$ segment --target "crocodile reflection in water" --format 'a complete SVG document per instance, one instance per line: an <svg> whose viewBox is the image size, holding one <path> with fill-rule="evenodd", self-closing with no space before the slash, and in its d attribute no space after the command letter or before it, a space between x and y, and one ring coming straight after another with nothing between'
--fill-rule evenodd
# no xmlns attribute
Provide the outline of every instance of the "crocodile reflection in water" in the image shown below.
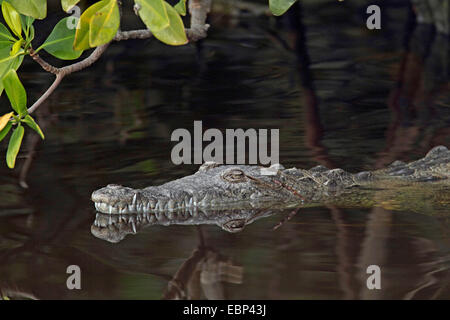
<svg viewBox="0 0 450 320"><path fill-rule="evenodd" d="M232 259L207 244L200 225L197 229L199 237L199 244L192 252L169 281L166 289L161 299L165 300L194 299L227 299L225 285L230 284L243 284L243 267L235 264ZM202 212L193 217L189 215L177 219L167 220L153 216L151 223L146 219L151 217L135 216L136 222L132 227L128 222L111 215L98 214L94 223L91 228L91 232L97 237L115 243L123 239L127 234L139 231L142 227L159 224L165 225L176 224L190 225L211 224L217 224L227 231L232 232L242 231L245 226L259 218L272 215L272 210L243 210L225 211Z"/></svg>
<svg viewBox="0 0 450 320"><path fill-rule="evenodd" d="M258 219L272 215L273 211L269 209L241 209L239 210L223 210L187 211L179 215L168 217L164 213L133 215L113 215L97 213L96 218L91 227L91 231L93 235L101 239L114 243L120 242L129 234L135 234L144 227L155 225L161 225L165 226L174 225L216 225L220 227L225 231L234 233L242 231L244 227Z"/></svg>

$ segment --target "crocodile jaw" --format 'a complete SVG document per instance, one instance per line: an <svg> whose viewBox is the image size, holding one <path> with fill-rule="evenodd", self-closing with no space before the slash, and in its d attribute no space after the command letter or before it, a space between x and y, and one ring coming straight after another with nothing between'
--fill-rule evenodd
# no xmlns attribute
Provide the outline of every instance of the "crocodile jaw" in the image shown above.
<svg viewBox="0 0 450 320"><path fill-rule="evenodd" d="M215 209L238 208L258 206L265 202L284 202L292 196L291 192L284 190L272 181L272 177L268 177L260 174L260 167L239 165L234 166L222 165L212 165L207 163L200 167L199 171L194 174L157 186L152 186L142 189L135 189L118 185L109 185L93 192L91 198L98 212L109 214L146 214L154 212L171 212L197 209Z"/></svg>
<svg viewBox="0 0 450 320"><path fill-rule="evenodd" d="M117 185L109 185L93 192L91 199L95 204L97 211L108 214L147 214L153 212L174 212L198 209L228 209L250 207L254 208L264 206L269 203L276 204L283 204L297 202L301 199L309 202L329 200L339 195L350 187L369 184L374 180L380 181L384 180L388 181L421 182L440 180L450 180L450 152L445 146L437 146L428 152L425 157L407 164L397 161L387 168L370 172L349 173L341 169L329 169L319 166L306 170L293 168L285 169L278 165L275 169L275 174L267 175L261 173L261 168L257 166L235 165L222 165L214 163L205 163L195 174L171 181L159 186L153 186L138 190Z"/></svg>
<svg viewBox="0 0 450 320"><path fill-rule="evenodd" d="M109 214L146 214L157 211L174 211L192 207L197 204L193 196L189 197L187 193L176 198L172 198L162 195L158 195L156 187L154 188L156 192L151 192L150 187L143 190L138 190L117 185L109 185L97 190L92 193L91 199L94 203L95 207L98 212Z"/></svg>

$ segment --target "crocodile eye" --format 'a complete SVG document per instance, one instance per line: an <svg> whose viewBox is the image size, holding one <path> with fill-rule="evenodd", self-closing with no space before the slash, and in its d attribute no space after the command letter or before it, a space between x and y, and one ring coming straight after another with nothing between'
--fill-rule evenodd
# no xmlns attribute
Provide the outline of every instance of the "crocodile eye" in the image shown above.
<svg viewBox="0 0 450 320"><path fill-rule="evenodd" d="M232 169L232 170L225 172L222 177L225 180L229 182L241 182L246 181L246 177L243 171L241 170L236 169Z"/></svg>
<svg viewBox="0 0 450 320"><path fill-rule="evenodd" d="M243 230L246 224L246 220L244 219L234 219L236 220L231 220L227 222L222 225L222 229L228 232L233 233L239 232Z"/></svg>

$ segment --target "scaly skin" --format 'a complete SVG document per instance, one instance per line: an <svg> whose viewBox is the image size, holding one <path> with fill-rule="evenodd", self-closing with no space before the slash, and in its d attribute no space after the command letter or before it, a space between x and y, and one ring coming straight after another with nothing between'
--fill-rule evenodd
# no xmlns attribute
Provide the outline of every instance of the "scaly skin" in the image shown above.
<svg viewBox="0 0 450 320"><path fill-rule="evenodd" d="M370 172L363 172L352 174L340 169L333 169L329 170L322 166L318 166L308 170L292 168L287 170L278 165L271 166L274 175L264 175L260 166L236 165L222 165L215 163L206 163L200 167L199 171L192 175L166 183L160 186L152 186L142 189L134 189L117 185L109 185L93 192L91 199L95 204L97 211L108 214L143 214L165 212L169 218L179 212L202 210L244 209L270 207L288 207L295 203L329 202L330 199L342 198L345 203L345 194L351 193L362 187L379 187L394 182L410 183L417 182L428 183L436 180L449 185L450 169L450 152L446 147L440 146L434 148L422 159L406 164L397 160L387 168Z"/></svg>
<svg viewBox="0 0 450 320"><path fill-rule="evenodd" d="M90 230L96 236L111 242L121 241L127 234L133 234L143 227L151 225L170 225L174 224L189 225L214 224L229 232L239 232L248 224L260 218L272 215L274 210L304 207L312 207L327 204L356 208L379 206L394 210L405 210L417 212L433 211L438 213L450 203L449 193L450 183L450 151L444 147L435 147L424 158L407 164L397 160L387 168L381 170L351 174L341 169L328 170L320 165L309 170L294 169L281 169L280 165L272 167L274 175L261 175L261 168L256 166L224 165L209 163L202 165L197 173L159 186L139 190L113 185L95 191L91 196L99 212Z"/></svg>

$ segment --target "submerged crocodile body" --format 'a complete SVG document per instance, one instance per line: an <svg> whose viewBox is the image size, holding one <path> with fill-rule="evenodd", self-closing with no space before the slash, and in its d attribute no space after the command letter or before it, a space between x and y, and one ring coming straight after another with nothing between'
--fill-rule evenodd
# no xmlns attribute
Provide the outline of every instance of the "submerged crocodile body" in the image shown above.
<svg viewBox="0 0 450 320"><path fill-rule="evenodd" d="M196 215L199 211L242 210L260 208L287 208L302 204L352 201L359 201L358 197L351 196L363 190L367 193L373 188L381 188L398 184L415 184L424 185L437 182L447 187L450 183L450 152L445 146L438 146L429 151L424 158L408 163L396 161L385 169L361 172L353 174L340 169L328 169L322 166L317 166L309 170L292 168L286 170L280 165L273 165L267 170L262 170L262 167L245 165L223 165L211 162L203 164L196 173L158 186L152 186L142 189L135 189L118 185L109 185L93 192L91 198L98 212L115 216L142 215L159 219L162 215L169 221L180 215Z"/></svg>

